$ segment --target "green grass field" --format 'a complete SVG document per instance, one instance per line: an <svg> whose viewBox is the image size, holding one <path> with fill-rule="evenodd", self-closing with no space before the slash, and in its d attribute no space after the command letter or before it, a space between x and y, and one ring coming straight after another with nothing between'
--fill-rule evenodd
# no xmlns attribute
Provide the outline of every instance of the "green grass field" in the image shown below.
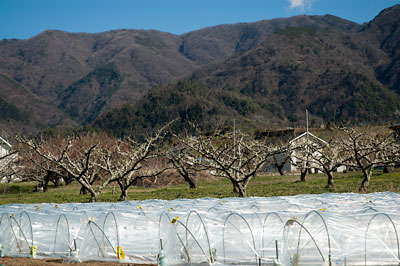
<svg viewBox="0 0 400 266"><path fill-rule="evenodd" d="M307 175L307 182L299 182L299 176L288 175L286 176L259 176L252 180L248 188L247 196L256 196L261 197L306 194L315 194L333 192L339 193L352 192L357 193L362 179L362 175L356 172L346 173L347 174L336 173L335 186L333 189L326 189L327 178L323 174ZM0 204L19 203L56 203L79 202L88 202L90 195L79 195L80 184L74 184L56 188L51 186L48 192L31 192L34 190L36 183L32 182L28 183L9 184L6 188L6 184L0 184ZM166 187L154 188L136 187L129 189L128 200L162 199L169 200L180 198L189 198L212 197L220 198L237 196L232 191L232 186L229 180L221 179L222 180L203 181L199 181L197 189L189 189L189 185L177 185ZM385 174L380 171L375 171L369 187L368 193L386 191L400 192L400 172ZM118 200L119 196L118 188L113 195L111 188L106 188L100 196L100 201L107 202L114 202Z"/></svg>

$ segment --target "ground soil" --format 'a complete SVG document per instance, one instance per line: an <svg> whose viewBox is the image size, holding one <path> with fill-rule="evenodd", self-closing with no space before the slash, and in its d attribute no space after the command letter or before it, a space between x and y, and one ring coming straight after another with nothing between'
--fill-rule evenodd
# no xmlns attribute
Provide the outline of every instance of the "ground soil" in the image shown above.
<svg viewBox="0 0 400 266"><path fill-rule="evenodd" d="M37 259L23 258L19 258L3 257L5 258L0 258L0 265L7 266L61 266L61 264L65 264L66 262L61 259ZM92 262L88 262L74 263L70 265L83 266L93 266L97 265L102 266L154 266L156 265L142 264L123 263L115 262L106 262L90 261Z"/></svg>

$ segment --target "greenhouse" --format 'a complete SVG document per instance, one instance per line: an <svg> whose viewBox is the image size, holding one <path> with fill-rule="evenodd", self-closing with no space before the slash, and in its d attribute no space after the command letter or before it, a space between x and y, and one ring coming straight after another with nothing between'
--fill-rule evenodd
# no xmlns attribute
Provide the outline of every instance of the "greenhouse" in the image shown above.
<svg viewBox="0 0 400 266"><path fill-rule="evenodd" d="M385 192L369 194L327 194L261 198L223 198L182 199L170 201L158 200L134 201L114 203L36 204L29 205L13 204L0 206L0 235L1 253L7 256L41 258L61 258L66 262L75 262L92 260L101 261L117 261L131 263L170 265L368 265L400 265L399 229L400 223L400 193Z"/></svg>

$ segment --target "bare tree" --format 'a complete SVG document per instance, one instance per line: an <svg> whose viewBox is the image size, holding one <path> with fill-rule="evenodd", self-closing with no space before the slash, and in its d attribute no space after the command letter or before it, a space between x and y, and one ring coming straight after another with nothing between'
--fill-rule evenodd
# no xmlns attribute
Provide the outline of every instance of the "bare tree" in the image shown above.
<svg viewBox="0 0 400 266"><path fill-rule="evenodd" d="M206 136L198 130L200 136L194 136L178 137L179 141L187 147L191 153L198 156L197 161L204 167L208 167L213 170L214 175L229 179L232 183L235 190L239 193L239 197L245 197L250 180L254 177L260 168L269 158L275 154L281 153L282 149L264 142L253 139L246 135L239 132L228 133L223 136L214 137L216 135Z"/></svg>
<svg viewBox="0 0 400 266"><path fill-rule="evenodd" d="M399 167L400 165L400 125L396 125L398 126L394 126L390 127L393 133L395 141L391 147L391 159L394 163L393 166Z"/></svg>
<svg viewBox="0 0 400 266"><path fill-rule="evenodd" d="M38 183L36 190L43 190L45 193L48 189L49 182L53 182L55 186L58 186L62 181L68 184L72 182L72 180L62 169L54 170L57 168L57 164L55 164L42 156L40 156L37 152L27 145L19 145L18 159L16 163L19 167L18 166L16 174L21 180L28 181L37 181ZM54 137L45 141L40 141L43 150L53 149L55 145L56 146L62 145L65 141L59 136ZM64 174L60 174L61 171Z"/></svg>
<svg viewBox="0 0 400 266"><path fill-rule="evenodd" d="M125 141L113 139L104 134L97 134L91 133L80 136L58 139L58 141L40 141L17 136L16 139L27 147L42 160L30 159L37 167L41 171L71 178L76 181L81 185L81 193L87 192L91 195L90 202L96 202L100 194L104 187L113 182L117 182L121 189L121 195L120 200L125 200L128 188L135 184L139 178L153 177L164 171L157 168L144 168L143 166L147 160L156 156L155 152L157 141L162 140L168 124L153 135L146 138L144 142L138 142L132 139Z"/></svg>
<svg viewBox="0 0 400 266"><path fill-rule="evenodd" d="M12 149L12 150L5 154L1 156L0 157L0 179L1 181L6 183L6 185L4 189L4 191L6 191L9 183L13 181L17 180L18 176L16 174L17 170L17 166L16 162L18 158L18 150L14 149Z"/></svg>
<svg viewBox="0 0 400 266"><path fill-rule="evenodd" d="M105 136L100 137L95 134L88 134L84 136L74 137L60 140L58 143L50 143L50 142L34 140L19 136L16 137L17 140L31 149L47 161L51 171L61 176L66 174L78 182L82 187L81 191L87 191L91 194L90 202L96 202L101 190L96 190L94 186L95 181L99 179L99 173L100 169L96 166L99 164L99 157L97 153L100 140L104 140Z"/></svg>
<svg viewBox="0 0 400 266"><path fill-rule="evenodd" d="M136 185L139 179L155 177L169 168L158 165L159 167L151 163L151 160L162 160L157 148L161 141L164 138L166 130L172 122L170 122L152 135L147 136L144 141L139 142L131 138L124 140L119 140L117 144L112 147L102 151L102 164L97 164L108 177L100 187L101 188L112 182L117 182L121 190L120 201L126 200L129 187Z"/></svg>
<svg viewBox="0 0 400 266"><path fill-rule="evenodd" d="M359 190L364 192L367 191L368 187L374 168L378 166L384 166L393 165L396 159L395 152L396 142L392 132L379 131L368 129L342 128L343 135L340 144L346 157L344 160L345 165L350 168L358 169L362 172L364 177Z"/></svg>
<svg viewBox="0 0 400 266"><path fill-rule="evenodd" d="M179 143L179 139L177 139L178 144L175 144L173 148L167 150L165 157L169 159L169 161L173 166L180 176L182 176L187 183L188 183L190 188L193 189L197 187L197 181L195 177L199 171L209 170L211 166L202 164L200 162L192 152L186 146L181 143Z"/></svg>
<svg viewBox="0 0 400 266"><path fill-rule="evenodd" d="M195 177L196 172L195 165L195 160L194 158L186 148L175 148L175 149L167 153L166 156L172 164L176 170L184 179L189 185L190 188L192 189L197 187L197 183Z"/></svg>
<svg viewBox="0 0 400 266"><path fill-rule="evenodd" d="M284 174L283 169L286 163L290 161L290 156L289 156L285 154L274 154L273 156L273 160L275 168L276 168L281 176L285 175Z"/></svg>
<svg viewBox="0 0 400 266"><path fill-rule="evenodd" d="M317 170L326 174L328 178L327 188L334 187L334 178L333 173L340 167L344 164L344 153L341 148L339 144L341 144L336 140L331 140L330 142L325 144L322 146L310 146L309 161L312 166Z"/></svg>
<svg viewBox="0 0 400 266"><path fill-rule="evenodd" d="M311 159L315 154L312 153L318 153L318 150L323 146L327 144L326 142L309 132L305 132L299 136L289 142L290 160L291 164L295 166L296 168L300 170L300 181L305 183L306 179L306 175L311 172L313 167L315 170L315 166L312 163ZM312 138L317 141L310 140L310 136Z"/></svg>
<svg viewBox="0 0 400 266"><path fill-rule="evenodd" d="M399 144L400 142L400 125L396 125L398 126L392 126L389 128L393 131L395 139L396 139Z"/></svg>

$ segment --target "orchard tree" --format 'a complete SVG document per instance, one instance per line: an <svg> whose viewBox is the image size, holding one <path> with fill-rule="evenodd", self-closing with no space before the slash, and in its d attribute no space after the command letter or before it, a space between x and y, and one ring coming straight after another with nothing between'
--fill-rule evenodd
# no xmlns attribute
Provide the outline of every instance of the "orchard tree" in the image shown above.
<svg viewBox="0 0 400 266"><path fill-rule="evenodd" d="M320 156L320 150L322 147L327 145L327 142L319 138L310 132L306 131L306 132L300 135L289 142L290 161L292 165L296 166L296 168L300 169L300 181L305 182L307 173L311 172L313 168L316 169L315 162L311 158Z"/></svg>
<svg viewBox="0 0 400 266"><path fill-rule="evenodd" d="M138 180L146 178L156 177L169 168L162 164L154 163L154 160L158 161L162 159L159 150L159 146L165 135L167 129L172 122L166 125L151 135L149 135L142 141L137 141L132 138L129 138L125 140L118 140L118 143L112 147L101 151L103 164L99 165L102 170L108 177L102 186L104 186L112 182L117 182L121 190L120 201L126 200L129 188L137 184Z"/></svg>
<svg viewBox="0 0 400 266"><path fill-rule="evenodd" d="M198 172L210 169L210 166L202 164L200 162L196 157L190 150L178 140L179 144L175 144L173 148L168 149L165 156L173 166L173 168L177 171L179 175L183 177L186 182L188 183L190 188L193 189L197 187L197 182L195 177Z"/></svg>
<svg viewBox="0 0 400 266"><path fill-rule="evenodd" d="M273 164L274 166L278 171L281 176L285 175L283 170L285 165L289 162L290 162L290 156L286 154L276 154L272 156L273 158Z"/></svg>
<svg viewBox="0 0 400 266"><path fill-rule="evenodd" d="M339 144L341 144L336 140L332 140L324 145L319 147L314 146L310 146L309 161L312 166L319 171L325 173L328 178L327 188L334 187L334 178L333 173L338 170L339 167L343 166L345 157L343 152Z"/></svg>
<svg viewBox="0 0 400 266"><path fill-rule="evenodd" d="M19 142L27 147L29 151L35 155L28 156L30 160L36 167L39 171L43 171L65 177L71 178L76 181L81 185L81 193L90 193L90 202L96 202L100 194L104 187L113 182L117 182L121 189L121 193L120 200L126 200L127 191L131 186L136 184L137 180L149 177L153 177L165 170L150 166L144 167L146 161L157 156L156 153L158 143L163 137L170 123L152 135L147 137L143 142L139 142L132 139L122 140L111 138L104 134L89 133L85 135L63 138L43 140L35 139L29 139L19 136L15 137Z"/></svg>
<svg viewBox="0 0 400 266"><path fill-rule="evenodd" d="M197 130L198 134L197 136L178 137L179 141L188 148L191 154L197 156L196 160L202 167L207 167L213 171L215 176L217 176L229 179L232 183L234 190L238 192L239 197L246 197L248 185L252 178L256 176L257 171L274 155L283 152L283 148L261 141L255 140L248 136L240 132L232 132L217 136L214 134L205 135L199 130Z"/></svg>
<svg viewBox="0 0 400 266"><path fill-rule="evenodd" d="M18 176L17 177L18 168L16 163L18 159L18 150L14 148L12 150L1 156L0 157L0 179L1 181L6 183L6 185L4 189L6 190L9 183L15 180Z"/></svg>
<svg viewBox="0 0 400 266"><path fill-rule="evenodd" d="M100 135L93 133L89 133L85 135L72 137L64 139L62 138L57 142L41 140L29 139L19 136L15 137L19 142L33 150L38 155L44 159L47 163L46 169L50 170L56 174L62 176L67 176L78 182L81 186L81 192L89 192L91 196L89 202L97 202L102 187L101 184L97 190L95 186L95 181L101 181L101 168L97 167L102 163L99 155L100 145L112 145L112 142L106 142L110 139L105 135Z"/></svg>
<svg viewBox="0 0 400 266"><path fill-rule="evenodd" d="M63 181L67 184L71 184L72 180L69 176L60 169L55 170L57 167L57 165L40 155L33 149L27 145L19 145L18 158L17 163L20 167L16 168L18 169L16 173L18 177L22 180L27 181L37 181L38 183L37 189L42 189L44 193L48 190L48 186L49 182L53 182L56 187ZM52 138L45 141L41 140L37 140L37 143L41 143L42 150L54 149L54 146L58 146L62 143L64 143L64 139L60 136L57 136ZM63 172L62 176L59 172Z"/></svg>
<svg viewBox="0 0 400 266"><path fill-rule="evenodd" d="M378 166L390 166L396 163L396 141L392 132L387 132L387 130L373 130L370 128L363 128L359 129L351 128L341 128L342 134L340 144L342 151L346 157L344 160L344 164L349 168L359 169L363 174L363 179L359 190L363 192L367 191L368 187L374 168Z"/></svg>
<svg viewBox="0 0 400 266"><path fill-rule="evenodd" d="M175 148L175 149L167 153L166 156L172 164L174 168L184 179L189 185L190 188L193 189L197 187L197 183L195 177L195 159L186 148Z"/></svg>

